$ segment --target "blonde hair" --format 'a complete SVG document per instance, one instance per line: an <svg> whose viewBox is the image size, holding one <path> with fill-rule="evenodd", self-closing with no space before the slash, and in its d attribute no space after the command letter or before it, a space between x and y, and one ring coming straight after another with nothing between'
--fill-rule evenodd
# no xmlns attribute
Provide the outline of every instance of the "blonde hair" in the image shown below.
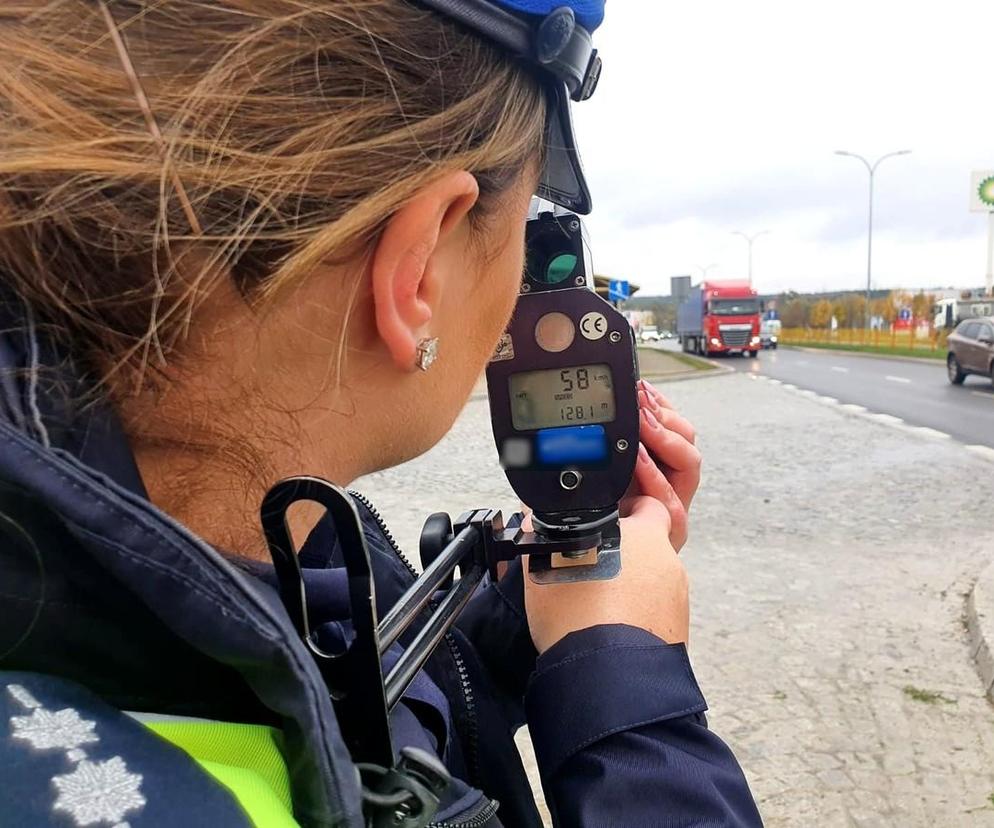
<svg viewBox="0 0 994 828"><path fill-rule="evenodd" d="M140 377L148 366L167 365L187 331L192 311L218 273L231 271L244 296L261 302L323 263L348 261L368 251L388 217L441 169L466 169L478 178L482 196L474 214L484 217L541 149L546 106L539 82L488 42L407 0L119 0L106 3L114 24L109 32L103 4L87 0L3 0L0 17L0 288L19 296L84 365L97 372L129 367ZM119 50L124 44L161 135L151 129ZM355 296L356 285L343 285L343 296Z"/></svg>

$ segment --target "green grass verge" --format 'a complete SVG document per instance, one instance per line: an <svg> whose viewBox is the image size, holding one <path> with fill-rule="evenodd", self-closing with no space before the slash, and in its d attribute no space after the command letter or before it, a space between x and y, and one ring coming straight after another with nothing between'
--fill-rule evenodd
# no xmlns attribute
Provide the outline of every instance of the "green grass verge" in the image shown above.
<svg viewBox="0 0 994 828"><path fill-rule="evenodd" d="M670 355L678 361L696 370L714 370L714 366L705 360L701 358L681 353L670 353Z"/></svg>
<svg viewBox="0 0 994 828"><path fill-rule="evenodd" d="M827 350L868 353L883 356L898 356L922 358L940 360L945 360L947 352L907 347L899 347L864 345L808 342L782 342L781 345L785 347L811 348Z"/></svg>
<svg viewBox="0 0 994 828"><path fill-rule="evenodd" d="M667 374L686 373L680 366L699 371L714 370L714 366L709 362L701 358L679 352L658 349L646 346L639 346L638 350L640 366L643 374L647 376L655 374L663 375Z"/></svg>

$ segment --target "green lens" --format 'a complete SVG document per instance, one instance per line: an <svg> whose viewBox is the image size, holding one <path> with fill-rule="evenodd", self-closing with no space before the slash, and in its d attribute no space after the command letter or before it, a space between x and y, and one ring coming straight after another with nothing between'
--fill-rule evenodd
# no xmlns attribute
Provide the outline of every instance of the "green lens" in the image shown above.
<svg viewBox="0 0 994 828"><path fill-rule="evenodd" d="M572 274L576 267L577 259L575 255L563 253L553 258L546 269L545 280L547 284L557 284L568 278Z"/></svg>

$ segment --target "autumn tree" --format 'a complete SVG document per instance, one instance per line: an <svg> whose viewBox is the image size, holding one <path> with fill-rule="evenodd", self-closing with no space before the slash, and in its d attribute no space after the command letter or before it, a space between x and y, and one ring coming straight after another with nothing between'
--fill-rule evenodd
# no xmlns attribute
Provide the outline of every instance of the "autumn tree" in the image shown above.
<svg viewBox="0 0 994 828"><path fill-rule="evenodd" d="M780 315L783 327L788 328L795 328L804 327L807 323L809 316L811 307L811 303L803 298L795 297L787 300L783 303Z"/></svg>
<svg viewBox="0 0 994 828"><path fill-rule="evenodd" d="M832 303L832 314L835 318L839 327L844 327L849 320L847 303L845 299L840 299Z"/></svg>
<svg viewBox="0 0 994 828"><path fill-rule="evenodd" d="M811 307L809 321L811 326L815 328L827 328L830 326L832 314L832 303L826 299L822 299L817 302Z"/></svg>
<svg viewBox="0 0 994 828"><path fill-rule="evenodd" d="M896 317L897 311L894 300L893 294L889 294L884 298L873 300L871 304L871 311L873 316L881 318L888 326L893 322Z"/></svg>
<svg viewBox="0 0 994 828"><path fill-rule="evenodd" d="M930 294L926 294L924 290L920 290L911 300L912 314L915 319L931 319L936 302L935 297Z"/></svg>
<svg viewBox="0 0 994 828"><path fill-rule="evenodd" d="M861 327L866 325L866 300L864 295L857 293L851 293L845 297L844 302L846 309L846 314L850 327Z"/></svg>

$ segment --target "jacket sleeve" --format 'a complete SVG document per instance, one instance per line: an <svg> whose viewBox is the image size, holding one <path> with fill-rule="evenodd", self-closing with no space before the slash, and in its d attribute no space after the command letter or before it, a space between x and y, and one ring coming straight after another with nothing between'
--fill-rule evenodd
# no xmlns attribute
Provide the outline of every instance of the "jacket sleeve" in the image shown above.
<svg viewBox="0 0 994 828"><path fill-rule="evenodd" d="M696 683L684 644L670 645L644 630L624 625L605 625L570 634L540 657L526 693L526 713L545 792L556 826L618 826L759 826L762 822L744 776L730 749L708 729L704 713L707 705Z"/></svg>

